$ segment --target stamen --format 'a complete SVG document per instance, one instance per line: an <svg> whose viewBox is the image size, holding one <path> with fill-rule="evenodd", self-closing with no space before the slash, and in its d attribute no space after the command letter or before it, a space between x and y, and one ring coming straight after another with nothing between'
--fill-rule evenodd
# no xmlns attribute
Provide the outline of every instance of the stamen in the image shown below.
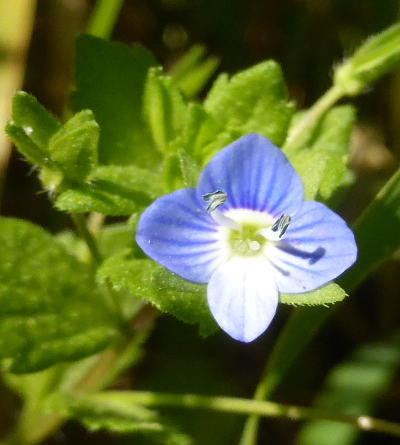
<svg viewBox="0 0 400 445"><path fill-rule="evenodd" d="M277 233L280 240L282 238L286 231L291 221L291 217L290 216L286 214L282 214L278 219L272 226L271 229L272 231Z"/></svg>
<svg viewBox="0 0 400 445"><path fill-rule="evenodd" d="M285 233L291 221L291 217L286 214L282 214L274 223L270 228L266 229L261 229L258 233L265 237L267 239L273 241L277 241L281 240Z"/></svg>
<svg viewBox="0 0 400 445"><path fill-rule="evenodd" d="M210 193L205 194L202 196L204 201L209 203L208 204L206 211L209 213L213 212L216 209L221 205L225 203L227 199L227 194L221 190L217 190L217 191Z"/></svg>
<svg viewBox="0 0 400 445"><path fill-rule="evenodd" d="M217 190L217 191L210 193L205 194L202 196L204 201L209 202L206 210L215 221L219 224L225 227L235 230L240 230L240 226L237 222L226 216L218 210L218 207L225 203L227 199L227 194L221 190Z"/></svg>

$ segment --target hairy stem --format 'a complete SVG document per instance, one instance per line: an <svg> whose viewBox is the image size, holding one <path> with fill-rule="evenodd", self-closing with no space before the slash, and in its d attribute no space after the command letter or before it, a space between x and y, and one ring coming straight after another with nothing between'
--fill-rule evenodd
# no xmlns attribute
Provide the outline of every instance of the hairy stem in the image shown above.
<svg viewBox="0 0 400 445"><path fill-rule="evenodd" d="M95 239L91 232L89 230L87 226L86 220L83 214L74 213L71 214L71 218L74 223L79 235L85 242L90 252L92 257L95 264L98 265L102 262L102 258Z"/></svg>
<svg viewBox="0 0 400 445"><path fill-rule="evenodd" d="M268 401L259 401L240 398L209 396L205 396L190 394L163 394L150 392L134 391L129 392L123 391L108 391L102 393L89 395L90 400L95 401L120 400L129 403L136 403L151 407L156 406L184 407L190 409L204 409L216 411L240 414L256 414L264 417L285 418L295 420L320 419L344 423L352 425L362 430L385 433L400 437L400 426L399 424L367 416L352 416L314 408L310 408L292 405L281 404Z"/></svg>
<svg viewBox="0 0 400 445"><path fill-rule="evenodd" d="M338 85L333 85L330 89L323 94L306 112L302 119L290 130L285 146L289 145L295 140L301 137L304 132L310 127L314 125L324 114L327 111L341 98L345 95L342 89Z"/></svg>

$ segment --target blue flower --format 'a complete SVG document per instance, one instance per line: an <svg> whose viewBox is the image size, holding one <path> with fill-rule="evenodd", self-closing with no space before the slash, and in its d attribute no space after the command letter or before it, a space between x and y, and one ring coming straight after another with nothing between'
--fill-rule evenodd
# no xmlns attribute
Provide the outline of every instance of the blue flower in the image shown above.
<svg viewBox="0 0 400 445"><path fill-rule="evenodd" d="M136 242L149 257L183 278L198 283L208 283L207 291L209 308L220 327L233 338L243 342L251 342L267 329L276 311L279 293L301 293L311 291L332 280L352 265L356 258L357 250L353 234L342 218L320 203L313 201L305 201L301 180L283 153L264 137L256 134L249 134L230 144L214 156L202 172L196 189L184 188L157 199L141 216L136 235Z"/></svg>

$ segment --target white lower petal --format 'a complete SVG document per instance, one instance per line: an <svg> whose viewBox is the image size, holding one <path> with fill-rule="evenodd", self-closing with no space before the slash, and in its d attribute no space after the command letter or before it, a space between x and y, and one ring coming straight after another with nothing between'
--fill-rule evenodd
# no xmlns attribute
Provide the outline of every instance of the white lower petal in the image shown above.
<svg viewBox="0 0 400 445"><path fill-rule="evenodd" d="M234 257L217 269L210 279L208 286L208 304L213 315L220 327L234 339L244 342L251 342L263 333L268 327L275 314L278 302L278 292L270 265L267 260L260 256L253 257Z"/></svg>

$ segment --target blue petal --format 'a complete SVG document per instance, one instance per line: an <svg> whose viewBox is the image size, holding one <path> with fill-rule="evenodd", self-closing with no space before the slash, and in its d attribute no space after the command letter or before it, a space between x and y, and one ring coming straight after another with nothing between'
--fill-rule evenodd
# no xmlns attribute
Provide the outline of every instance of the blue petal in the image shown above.
<svg viewBox="0 0 400 445"><path fill-rule="evenodd" d="M313 290L334 279L352 265L356 259L357 253L357 248L353 234L343 219L322 204L314 201L305 201L301 209L293 219L282 242L268 249L266 254L275 266L275 278L280 292L289 293L300 293Z"/></svg>
<svg viewBox="0 0 400 445"><path fill-rule="evenodd" d="M303 189L301 181L297 174L283 153L267 139L260 135L254 134L248 134L224 148L212 158L201 174L197 188L199 198L203 195L217 190L221 190L227 193L227 202L221 206L221 210L232 208L245 208L267 212L274 217L279 217L283 212L293 216L303 203Z"/></svg>
<svg viewBox="0 0 400 445"><path fill-rule="evenodd" d="M278 302L278 291L272 275L271 267L266 260L261 257L255 258L244 258L234 257L219 268L212 276L208 286L208 302L211 312L220 327L234 339L244 342L251 342L263 333L268 327L275 314Z"/></svg>
<svg viewBox="0 0 400 445"><path fill-rule="evenodd" d="M188 188L179 190L158 199L144 211L140 218L136 234L136 242L148 256L168 269L186 279L199 283L207 283L212 274L224 260L217 236L218 227L209 215L203 210L196 197L195 189Z"/></svg>

